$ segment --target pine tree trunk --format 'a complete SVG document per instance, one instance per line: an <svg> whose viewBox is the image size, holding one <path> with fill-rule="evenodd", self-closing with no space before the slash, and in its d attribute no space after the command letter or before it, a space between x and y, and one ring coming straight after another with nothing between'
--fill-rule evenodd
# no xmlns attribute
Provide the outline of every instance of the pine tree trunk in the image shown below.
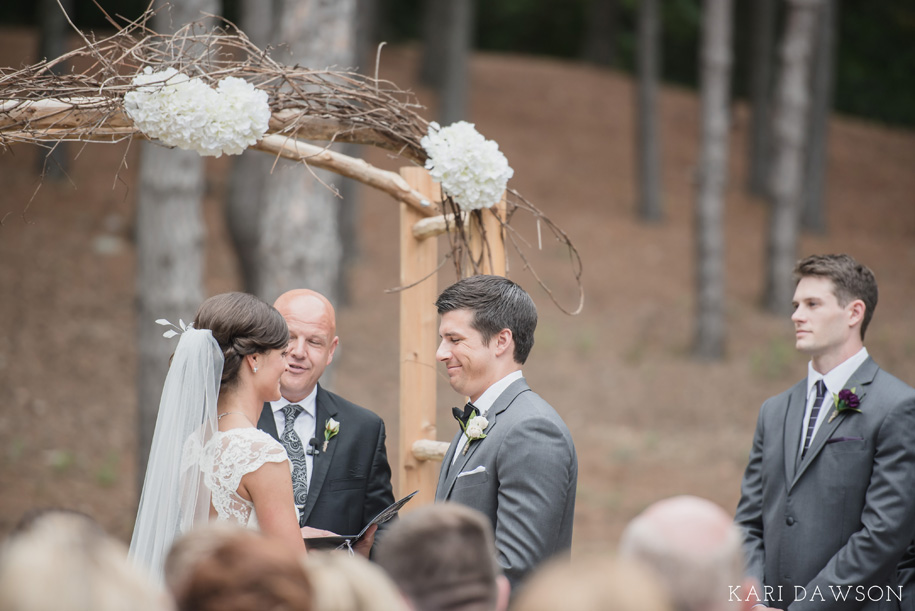
<svg viewBox="0 0 915 611"><path fill-rule="evenodd" d="M752 33L750 99L751 108L748 153L749 157L748 188L751 194L770 200L769 187L770 162L772 153L772 128L770 102L772 95L772 72L777 11L775 0L754 0L752 15Z"/></svg>
<svg viewBox="0 0 915 611"><path fill-rule="evenodd" d="M67 38L71 30L69 25L66 21L66 14L73 15L73 0L60 0L60 6L57 0L41 0L40 17L40 36L38 48L38 60L52 60L64 54L67 50ZM62 141L54 146L46 155L39 158L39 166L38 170L43 176L45 180L58 181L63 180L67 173L69 164L68 144ZM51 70L59 74L65 68L60 65Z"/></svg>
<svg viewBox="0 0 915 611"><path fill-rule="evenodd" d="M270 302L287 290L305 287L321 292L334 302L338 299L342 249L338 225L338 199L301 164L282 161L266 182L265 203L259 230L257 263L259 267L256 294ZM356 0L337 0L333 2L310 0L284 0L280 21L280 39L288 44L292 57L280 57L280 61L318 68L331 66L350 67L354 61ZM315 171L321 180L330 185L340 185L340 178L329 173Z"/></svg>
<svg viewBox="0 0 915 611"><path fill-rule="evenodd" d="M637 60L636 112L637 116L636 155L638 167L638 212L641 219L648 221L660 221L663 216L661 197L660 148L657 124L657 93L660 76L660 21L658 0L644 0L640 3Z"/></svg>
<svg viewBox="0 0 915 611"><path fill-rule="evenodd" d="M616 65L616 43L619 7L619 0L591 0L588 10L588 15L582 55L583 60L600 65L611 66Z"/></svg>
<svg viewBox="0 0 915 611"><path fill-rule="evenodd" d="M796 262L805 155L805 140L807 133L807 113L809 105L809 85L817 20L822 0L789 0L786 29L780 53L780 72L773 118L773 133L774 153L770 187L773 199L770 221L765 277L764 307L770 312L783 315L790 313L793 290L792 271Z"/></svg>
<svg viewBox="0 0 915 611"><path fill-rule="evenodd" d="M804 185L802 228L823 235L827 230L824 197L828 142L828 126L833 94L838 4L837 0L824 0L819 21L816 43L814 76L812 86L812 100L810 116L809 144Z"/></svg>
<svg viewBox="0 0 915 611"><path fill-rule="evenodd" d="M264 207L264 192L274 159L270 156L257 151L246 151L233 159L225 210L227 225L239 263L244 291L255 293L259 283L258 274L261 267L257 264L259 228ZM240 26L253 43L263 50L270 45L276 43L277 13L281 9L278 0L241 0Z"/></svg>
<svg viewBox="0 0 915 611"><path fill-rule="evenodd" d="M445 33L449 28L449 0L423 0L422 28L423 51L420 66L419 79L422 84L438 90L443 86L446 67L447 46Z"/></svg>
<svg viewBox="0 0 915 611"><path fill-rule="evenodd" d="M460 120L466 119L467 113L468 84L469 76L469 57L472 44L472 36L474 16L474 0L449 0L448 5L448 27L442 34L446 40L443 86L439 98L439 119L442 125L447 125Z"/></svg>
<svg viewBox="0 0 915 611"><path fill-rule="evenodd" d="M180 317L189 322L202 299L203 251L204 228L200 203L204 192L203 159L195 152L172 150L147 142L141 142L140 181L137 208L137 254L138 418L137 473L139 490L142 486L163 384L175 343L162 338L162 327L154 323L155 319L166 318L176 323ZM155 17L153 27L160 32L172 31L189 22L202 19L201 12L217 14L220 8L215 0L185 0L171 5L171 10L161 10Z"/></svg>
<svg viewBox="0 0 915 611"><path fill-rule="evenodd" d="M702 131L696 207L696 255L697 309L694 353L704 359L719 359L724 355L725 332L725 277L724 254L723 199L727 174L730 84L732 54L733 0L704 0L701 63L701 95Z"/></svg>

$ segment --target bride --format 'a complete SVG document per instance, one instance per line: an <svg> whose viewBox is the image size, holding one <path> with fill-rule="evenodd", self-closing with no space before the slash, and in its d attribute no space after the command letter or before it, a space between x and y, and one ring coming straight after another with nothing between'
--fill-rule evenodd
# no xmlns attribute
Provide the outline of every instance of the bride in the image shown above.
<svg viewBox="0 0 915 611"><path fill-rule="evenodd" d="M265 401L280 399L279 380L286 368L285 353L290 336L284 319L275 309L250 294L228 293L208 298L198 310L193 324L182 332L165 381L144 484L130 549L131 556L161 580L163 563L175 537L208 520L225 520L256 529L301 553L306 551L293 497L290 462L283 446L267 434L257 429L255 423Z"/></svg>

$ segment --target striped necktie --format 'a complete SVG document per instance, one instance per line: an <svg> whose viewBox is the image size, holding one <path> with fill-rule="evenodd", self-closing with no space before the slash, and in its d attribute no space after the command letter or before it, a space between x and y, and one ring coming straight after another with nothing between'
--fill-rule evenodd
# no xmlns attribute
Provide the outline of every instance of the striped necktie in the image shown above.
<svg viewBox="0 0 915 611"><path fill-rule="evenodd" d="M825 382L821 379L815 383L817 393L816 398L811 410L805 437L804 445L801 457L803 459L811 443L819 413L825 397L826 391Z"/></svg>

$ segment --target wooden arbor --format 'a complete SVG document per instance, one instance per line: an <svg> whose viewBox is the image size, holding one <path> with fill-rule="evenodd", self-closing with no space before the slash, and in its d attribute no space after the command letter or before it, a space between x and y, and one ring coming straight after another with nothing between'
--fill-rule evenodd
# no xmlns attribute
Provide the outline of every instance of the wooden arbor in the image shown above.
<svg viewBox="0 0 915 611"><path fill-rule="evenodd" d="M433 306L437 295L438 250L436 237L448 229L445 217L425 217L416 208L400 202L400 284L407 288L400 293L400 343L399 458L397 468L399 476L398 498L418 489L415 507L433 502L438 478L438 467L448 447L448 443L436 441L436 372L435 347L438 336L437 314ZM482 272L504 276L506 269L504 238L501 221L504 216L505 203L504 198L497 206L482 212L482 228L472 216L470 226L470 256L482 260ZM431 202L441 201L441 189L423 168L407 167L399 171L410 187ZM483 236L487 236L490 257L480 257L484 247Z"/></svg>

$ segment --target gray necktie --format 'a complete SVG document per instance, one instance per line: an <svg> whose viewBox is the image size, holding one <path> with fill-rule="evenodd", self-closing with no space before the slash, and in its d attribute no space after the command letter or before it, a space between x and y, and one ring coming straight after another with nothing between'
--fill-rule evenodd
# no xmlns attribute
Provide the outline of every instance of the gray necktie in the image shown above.
<svg viewBox="0 0 915 611"><path fill-rule="evenodd" d="M306 459L302 442L294 429L293 425L296 418L303 409L299 404L289 404L283 408L285 419L284 429L281 439L292 464L292 478L295 503L299 511L299 525L304 527L305 515L303 510L306 502L308 486Z"/></svg>
<svg viewBox="0 0 915 611"><path fill-rule="evenodd" d="M818 415L825 398L826 388L824 381L821 379L816 382L817 395L811 410L810 416L807 427L804 445L801 457L803 459L811 443Z"/></svg>

